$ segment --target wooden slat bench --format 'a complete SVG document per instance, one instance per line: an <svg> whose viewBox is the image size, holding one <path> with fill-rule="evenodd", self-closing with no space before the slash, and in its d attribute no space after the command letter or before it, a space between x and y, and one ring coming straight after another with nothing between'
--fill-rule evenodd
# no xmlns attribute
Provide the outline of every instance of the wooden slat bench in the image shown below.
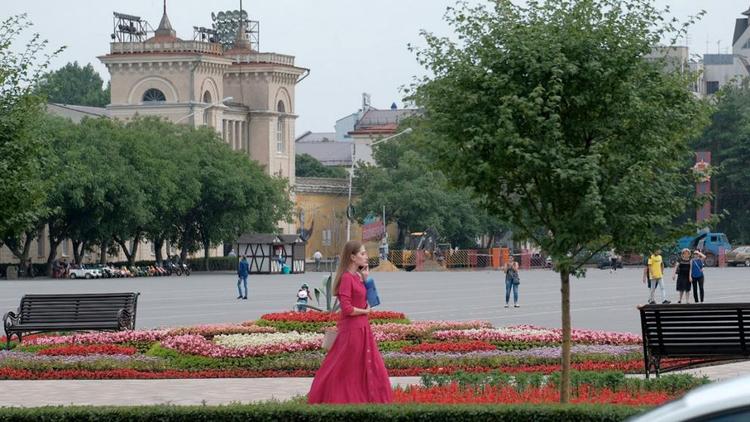
<svg viewBox="0 0 750 422"><path fill-rule="evenodd" d="M647 379L653 370L657 377L660 373L714 362L750 359L750 349L747 329L750 325L750 303L721 303L717 304L689 304L647 305L639 307L642 325L645 371ZM690 362L665 368L661 367L662 358L679 358L690 359Z"/></svg>
<svg viewBox="0 0 750 422"><path fill-rule="evenodd" d="M2 319L6 335L6 348L10 347L11 336L15 334L20 342L23 335L46 332L75 331L115 331L135 328L137 300L140 293L98 293L94 294L32 294L23 296L17 312L7 312Z"/></svg>

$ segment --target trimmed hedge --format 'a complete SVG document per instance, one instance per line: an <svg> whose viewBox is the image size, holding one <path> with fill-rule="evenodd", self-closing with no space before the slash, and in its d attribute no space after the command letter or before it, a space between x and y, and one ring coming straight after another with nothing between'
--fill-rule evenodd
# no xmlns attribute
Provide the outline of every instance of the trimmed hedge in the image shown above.
<svg viewBox="0 0 750 422"><path fill-rule="evenodd" d="M223 406L164 406L122 407L54 407L32 408L0 408L0 422L29 422L43 420L47 422L97 421L118 422L141 420L157 420L161 422L180 421L260 421L267 422L284 421L327 422L376 421L424 422L504 421L513 422L620 422L647 409L622 406L584 405L514 405L510 406L486 405L373 405L325 406L289 403L280 404L235 405Z"/></svg>

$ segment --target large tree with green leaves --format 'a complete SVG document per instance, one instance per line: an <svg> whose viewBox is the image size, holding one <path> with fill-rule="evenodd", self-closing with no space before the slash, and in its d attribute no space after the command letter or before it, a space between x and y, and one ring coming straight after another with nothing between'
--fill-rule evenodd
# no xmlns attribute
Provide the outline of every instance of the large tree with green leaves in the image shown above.
<svg viewBox="0 0 750 422"><path fill-rule="evenodd" d="M36 128L36 124L43 112L43 100L33 95L32 90L41 73L48 65L50 57L56 55L60 50L44 56L47 48L47 42L40 39L39 34L33 34L25 46L18 46L18 40L31 25L25 15L9 17L0 23L0 202L0 238L18 238L25 231L33 231L39 218L47 212L43 205L45 197L44 180L40 172L45 155L44 142Z"/></svg>
<svg viewBox="0 0 750 422"><path fill-rule="evenodd" d="M399 235L396 244L402 246L406 235L412 231L424 231L430 228L435 229L441 236L441 240L462 247L476 247L476 237L486 234L492 235L502 230L502 225L478 205L467 188L456 188L451 185L443 172L436 168L422 150L427 132L419 128L427 123L418 119L412 119L403 125L419 129L392 140L375 146L373 153L376 165L362 165L356 169L355 184L360 194L355 208L360 221L370 215L379 215L385 207L387 223L397 223Z"/></svg>
<svg viewBox="0 0 750 422"><path fill-rule="evenodd" d="M668 72L664 63L645 60L653 47L681 31L647 0L529 0L526 6L516 6L509 0L495 0L492 4L451 8L445 17L458 34L458 42L425 33L426 47L417 51L418 60L431 74L414 85L413 99L423 108L430 123L429 146L437 164L458 185L470 187L489 211L514 225L516 235L532 240L551 256L561 279L562 360L561 402L570 400L570 348L571 344L570 277L582 274L581 254L609 249L645 251L673 228L673 222L684 210L688 201L680 192L692 182L688 167L690 152L688 141L706 124L707 108L689 92L691 75Z"/></svg>
<svg viewBox="0 0 750 422"><path fill-rule="evenodd" d="M719 223L717 229L727 234L733 244L750 244L750 182L750 167L746 164L750 162L750 80L746 79L737 84L727 84L717 96L717 108L711 119L711 123L696 143L696 149L711 151L713 164L719 169L714 175L712 184L715 195L713 207L716 212L725 211L726 215Z"/></svg>
<svg viewBox="0 0 750 422"><path fill-rule="evenodd" d="M308 154L302 153L304 154L297 154L295 158L295 173L296 177L307 177L330 178L344 178L348 177L347 171L341 167L327 167L314 157Z"/></svg>
<svg viewBox="0 0 750 422"><path fill-rule="evenodd" d="M109 82L105 87L102 79L90 63L82 67L76 62L66 64L61 68L44 74L40 79L35 89L36 93L47 98L48 102L74 105L103 107L110 103L110 87Z"/></svg>

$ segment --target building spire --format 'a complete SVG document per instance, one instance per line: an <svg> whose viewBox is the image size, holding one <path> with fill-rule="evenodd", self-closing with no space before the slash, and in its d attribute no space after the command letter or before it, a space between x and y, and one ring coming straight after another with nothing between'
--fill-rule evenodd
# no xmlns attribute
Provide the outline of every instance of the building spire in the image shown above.
<svg viewBox="0 0 750 422"><path fill-rule="evenodd" d="M166 0L163 0L163 15L158 28L154 31L156 36L163 36L176 37L176 31L172 27L167 14L166 4Z"/></svg>
<svg viewBox="0 0 750 422"><path fill-rule="evenodd" d="M238 30L233 44L233 48L238 49L252 50L252 45L248 39L245 24L245 20L243 16L243 11L242 0L240 0L240 20Z"/></svg>

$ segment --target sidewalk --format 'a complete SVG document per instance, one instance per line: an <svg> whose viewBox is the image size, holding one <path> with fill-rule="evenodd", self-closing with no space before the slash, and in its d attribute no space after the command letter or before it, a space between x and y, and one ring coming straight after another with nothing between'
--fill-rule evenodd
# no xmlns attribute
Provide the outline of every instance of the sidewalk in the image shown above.
<svg viewBox="0 0 750 422"><path fill-rule="evenodd" d="M33 407L53 405L112 405L116 406L165 404L182 405L215 405L235 403L247 403L272 400L282 401L307 394L313 378L240 378L238 379L176 379L154 380L70 380L48 381L0 381L0 389L14 394L0 395L0 407ZM750 361L693 369L677 372L709 377L713 380L718 381L742 375L750 374ZM419 384L420 377L391 377L394 386L398 385L402 386Z"/></svg>
<svg viewBox="0 0 750 422"><path fill-rule="evenodd" d="M313 378L233 378L231 379L175 379L153 380L90 380L18 381L12 380L0 381L0 390L13 393L0 395L0 407L36 407L52 405L112 405L116 406L168 404L179 405L214 405L274 400L285 401L296 396L307 395ZM390 379L394 386L401 385L419 384L420 377L394 377Z"/></svg>

